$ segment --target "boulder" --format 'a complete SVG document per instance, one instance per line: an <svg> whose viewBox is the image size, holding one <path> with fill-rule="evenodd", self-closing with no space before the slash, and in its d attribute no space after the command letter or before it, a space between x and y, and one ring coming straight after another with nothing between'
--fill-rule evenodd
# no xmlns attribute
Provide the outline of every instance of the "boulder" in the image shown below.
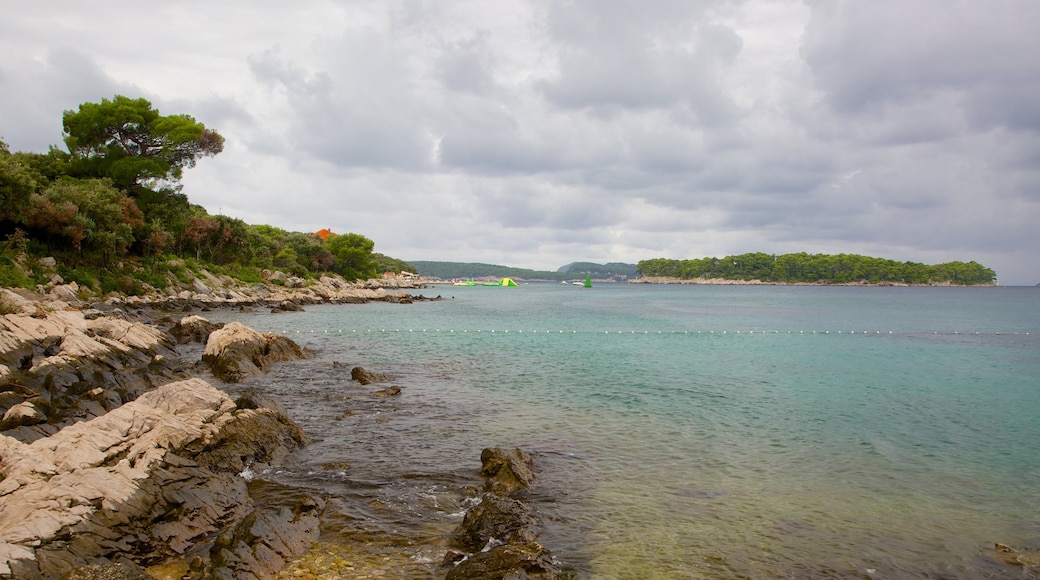
<svg viewBox="0 0 1040 580"><path fill-rule="evenodd" d="M485 549L492 540L499 543L512 544L533 542L535 538L530 529L536 522L527 506L518 500L486 492L481 498L480 503L468 510L451 543L455 547L471 553Z"/></svg>
<svg viewBox="0 0 1040 580"><path fill-rule="evenodd" d="M486 490L496 494L507 495L521 489L529 488L535 477L532 467L532 457L518 448L511 450L506 450L499 448L485 448L481 454L482 468L480 474L487 478L485 484Z"/></svg>
<svg viewBox="0 0 1040 580"><path fill-rule="evenodd" d="M215 323L211 322L205 318L197 315L192 315L181 319L171 328L170 332L175 338L179 344L195 342L207 343L211 333L223 327L223 323Z"/></svg>
<svg viewBox="0 0 1040 580"><path fill-rule="evenodd" d="M533 580L553 580L563 577L561 565L549 551L537 544L524 544L522 545L502 545L471 555L449 571L446 576L447 580L526 579Z"/></svg>
<svg viewBox="0 0 1040 580"><path fill-rule="evenodd" d="M359 366L351 368L351 379L363 385L368 385L373 383L382 382L389 380L386 374L372 373Z"/></svg>
<svg viewBox="0 0 1040 580"><path fill-rule="evenodd" d="M278 335L260 333L237 322L232 322L210 334L202 359L217 377L226 382L239 382L248 377L263 374L274 362L306 358L310 354L288 338Z"/></svg>

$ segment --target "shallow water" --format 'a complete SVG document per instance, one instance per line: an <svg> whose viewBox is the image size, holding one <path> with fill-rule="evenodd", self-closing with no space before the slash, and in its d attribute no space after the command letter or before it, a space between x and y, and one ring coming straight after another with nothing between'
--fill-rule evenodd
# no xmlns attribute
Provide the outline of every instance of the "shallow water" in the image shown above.
<svg viewBox="0 0 1040 580"><path fill-rule="evenodd" d="M582 578L1020 577L1022 571L998 568L980 554L994 543L1040 548L1040 399L1040 290L1032 288L910 288L598 285L594 289L531 283L517 288L433 288L422 293L445 295L438 303L317 306L295 314L210 313L213 320L237 319L261 331L283 333L318 353L312 360L283 364L251 383L277 397L316 442L295 455L283 469L260 477L325 494L330 500L324 553L389 577L438 577L447 539L478 485L479 455L484 446L520 447L536 456L538 479L528 499L543 519L540 540ZM390 375L391 383L362 387L349 380L352 365ZM392 384L402 386L402 395L383 399L371 393Z"/></svg>

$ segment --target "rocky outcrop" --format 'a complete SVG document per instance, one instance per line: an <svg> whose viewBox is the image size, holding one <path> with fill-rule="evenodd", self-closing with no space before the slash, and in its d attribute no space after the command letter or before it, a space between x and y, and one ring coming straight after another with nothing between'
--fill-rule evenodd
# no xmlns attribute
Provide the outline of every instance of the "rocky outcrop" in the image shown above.
<svg viewBox="0 0 1040 580"><path fill-rule="evenodd" d="M21 578L57 578L78 568L127 560L143 566L179 564L190 577L245 577L226 570L241 570L247 552L262 560L272 552L289 559L317 537L316 516L322 505L318 499L305 499L295 511L269 508L256 512L241 473L247 469L260 470L304 443L300 429L275 408L240 408L225 394L198 378L165 384L100 417L66 427L53 435L27 443L0 435L0 575ZM278 561L270 558L256 570L273 570ZM228 551L242 555L236 560L223 554Z"/></svg>
<svg viewBox="0 0 1040 580"><path fill-rule="evenodd" d="M240 382L247 377L261 375L275 362L302 359L310 354L288 338L279 335L260 333L237 322L233 322L210 334L203 355L203 362L209 366L214 375L226 382Z"/></svg>
<svg viewBox="0 0 1040 580"><path fill-rule="evenodd" d="M482 467L480 474L485 477L485 490L497 495L509 495L516 491L529 488L535 478L532 468L532 457L518 448L507 450L499 448L487 448L482 451L481 457Z"/></svg>
<svg viewBox="0 0 1040 580"><path fill-rule="evenodd" d="M155 327L110 316L88 317L81 311L70 309L53 310L59 303L34 303L27 300L18 305L20 312L0 316L0 432L25 442L53 434L66 425L100 416L162 383L187 376L169 336Z"/></svg>
<svg viewBox="0 0 1040 580"><path fill-rule="evenodd" d="M351 379L362 385L367 385L382 382L389 380L387 376L384 374L370 372L360 366L351 368Z"/></svg>
<svg viewBox="0 0 1040 580"><path fill-rule="evenodd" d="M193 315L183 318L175 323L170 332L175 338L179 344L198 342L205 344L208 340L211 333L223 327L223 323L214 323L198 315Z"/></svg>
<svg viewBox="0 0 1040 580"><path fill-rule="evenodd" d="M562 574L562 566L550 552L538 543L534 529L538 522L528 506L512 495L529 487L534 478L531 456L518 449L508 450L488 448L481 453L482 468L480 473L487 478L485 487L488 491L482 495L478 504L468 510L450 543L451 549L445 557L445 565L451 566L445 578L449 580L476 580L518 578L550 580L560 578Z"/></svg>

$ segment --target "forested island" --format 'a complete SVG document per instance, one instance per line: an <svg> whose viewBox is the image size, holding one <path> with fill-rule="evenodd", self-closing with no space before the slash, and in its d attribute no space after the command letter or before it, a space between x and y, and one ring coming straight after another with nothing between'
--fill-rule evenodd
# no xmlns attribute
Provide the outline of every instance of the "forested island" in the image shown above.
<svg viewBox="0 0 1040 580"><path fill-rule="evenodd" d="M800 253L775 255L758 252L716 258L712 257L680 260L660 258L640 261L637 266L640 275L649 278L661 278L682 281L702 280L743 281L759 281L765 283L798 284L839 284L910 285L993 285L996 279L996 272L973 261L965 263L957 261L931 265L907 261L903 262L880 258L851 254L816 254Z"/></svg>
<svg viewBox="0 0 1040 580"><path fill-rule="evenodd" d="M64 112L62 120L65 151L54 146L46 153L11 152L7 144L0 140L0 286L30 288L51 282L56 274L66 283L74 282L85 291L136 295L167 287L174 280L191 281L191 271L202 268L247 282L260 282L265 269L275 269L301 279L313 278L325 272L338 273L348 280L366 279L390 271L415 270L405 262L373 252L375 242L357 233L318 236L308 232L292 232L268 225L252 225L232 217L209 214L203 207L190 203L179 182L184 170L223 150L224 138L187 114L161 115L146 99L117 96Z"/></svg>

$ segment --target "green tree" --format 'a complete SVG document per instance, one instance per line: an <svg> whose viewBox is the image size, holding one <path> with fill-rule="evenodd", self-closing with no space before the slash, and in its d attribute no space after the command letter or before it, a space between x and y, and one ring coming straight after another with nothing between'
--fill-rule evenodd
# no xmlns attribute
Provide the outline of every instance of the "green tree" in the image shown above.
<svg viewBox="0 0 1040 580"><path fill-rule="evenodd" d="M377 272L377 263L372 254L374 242L366 237L355 233L349 233L331 237L325 242L325 246L335 259L333 269L349 280L367 279L375 276Z"/></svg>
<svg viewBox="0 0 1040 580"><path fill-rule="evenodd" d="M104 99L99 103L85 103L80 105L78 111L67 110L63 116L63 131L65 144L78 163L78 168L84 175L111 178L116 185L125 190L150 182L179 180L185 167L193 167L200 157L216 155L223 150L224 138L187 115L161 116L146 99L116 95L112 100Z"/></svg>
<svg viewBox="0 0 1040 580"><path fill-rule="evenodd" d="M26 224L53 236L64 238L74 250L90 249L100 253L102 264L107 264L112 255L124 253L134 240L132 228L143 225L141 213L134 202L122 192L114 188L109 180L63 178L53 183L42 193L33 194L24 215Z"/></svg>

